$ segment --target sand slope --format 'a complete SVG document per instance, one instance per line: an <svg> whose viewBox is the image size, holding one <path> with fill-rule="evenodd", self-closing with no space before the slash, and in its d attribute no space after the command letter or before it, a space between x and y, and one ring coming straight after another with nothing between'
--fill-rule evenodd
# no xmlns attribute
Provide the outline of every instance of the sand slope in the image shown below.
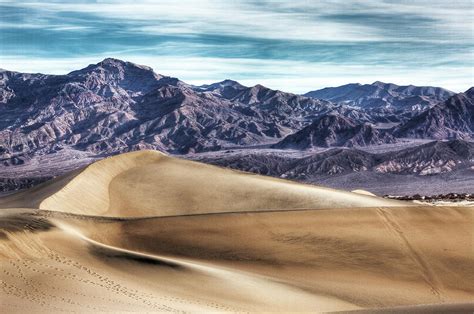
<svg viewBox="0 0 474 314"><path fill-rule="evenodd" d="M113 157L34 189L1 199L0 220L0 309L9 313L45 313L71 311L85 313L110 312L223 312L301 311L308 312L348 311L415 312L464 312L474 310L474 207L427 207L252 175L173 158L154 152L137 152Z"/></svg>
<svg viewBox="0 0 474 314"><path fill-rule="evenodd" d="M300 184L289 181L260 176L170 157L156 151L141 151L116 156L94 163L81 171L42 185L31 191L0 199L0 207L31 207L79 214L128 217L133 216L161 216L218 212L310 208L314 209L383 206L399 206L405 203L314 186Z"/></svg>

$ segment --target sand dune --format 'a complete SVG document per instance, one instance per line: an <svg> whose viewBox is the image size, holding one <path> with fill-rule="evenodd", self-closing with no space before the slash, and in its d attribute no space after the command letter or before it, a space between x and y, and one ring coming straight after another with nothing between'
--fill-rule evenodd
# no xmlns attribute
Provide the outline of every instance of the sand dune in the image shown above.
<svg viewBox="0 0 474 314"><path fill-rule="evenodd" d="M360 189L357 189L350 192L362 195L373 196L375 197L376 195L368 191Z"/></svg>
<svg viewBox="0 0 474 314"><path fill-rule="evenodd" d="M98 162L82 170L30 190L0 199L0 290L0 308L8 313L73 311L86 313L107 312L223 312L299 311L314 312L342 311L421 312L464 312L474 310L474 207L427 207L382 199L375 197L305 185L228 170L177 159L153 152L137 152L118 156Z"/></svg>
<svg viewBox="0 0 474 314"><path fill-rule="evenodd" d="M19 207L38 208L79 214L128 217L135 216L161 216L221 212L310 208L314 209L383 206L400 206L405 203L303 184L220 168L200 163L170 157L156 151L140 151L117 156L97 162L80 171L40 186L27 192L0 199L0 207Z"/></svg>

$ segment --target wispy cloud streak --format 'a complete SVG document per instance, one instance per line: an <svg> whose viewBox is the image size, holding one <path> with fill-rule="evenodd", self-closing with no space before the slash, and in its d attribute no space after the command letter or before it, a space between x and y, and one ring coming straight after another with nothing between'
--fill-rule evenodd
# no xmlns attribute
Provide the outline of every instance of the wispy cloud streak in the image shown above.
<svg viewBox="0 0 474 314"><path fill-rule="evenodd" d="M473 72L474 62L474 23L471 17L474 9L472 1L394 1L357 0L311 1L296 0L290 1L229 1L207 0L115 1L0 1L0 66L37 72L42 71L51 72L59 70L54 64L48 65L48 60L95 60L107 56L147 61L159 71L167 71L186 80L218 80L228 78L268 82L279 88L282 83L289 84L283 88L292 91L301 91L301 86L320 85L325 74L325 86L361 80L371 74L371 80L401 81L404 73L410 74L411 83L442 85L459 91L474 84ZM174 68L160 66L162 60L183 60L172 63ZM445 77L446 73L457 73L458 79ZM202 71L200 79L196 77L196 68ZM64 65L63 70L71 68Z"/></svg>

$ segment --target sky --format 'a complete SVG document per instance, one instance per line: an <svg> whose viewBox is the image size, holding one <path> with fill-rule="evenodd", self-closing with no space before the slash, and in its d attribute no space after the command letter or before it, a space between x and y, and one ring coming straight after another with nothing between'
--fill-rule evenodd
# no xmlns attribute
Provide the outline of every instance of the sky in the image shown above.
<svg viewBox="0 0 474 314"><path fill-rule="evenodd" d="M272 0L202 0L64 1L0 1L0 68L24 72L64 74L111 57L150 66L158 73L175 77L194 85L233 79L249 86L259 84L293 93L303 93L320 88L351 83L369 83L380 81L402 84L440 86L459 93L474 85L474 1L401 0L397 1L369 0Z"/></svg>

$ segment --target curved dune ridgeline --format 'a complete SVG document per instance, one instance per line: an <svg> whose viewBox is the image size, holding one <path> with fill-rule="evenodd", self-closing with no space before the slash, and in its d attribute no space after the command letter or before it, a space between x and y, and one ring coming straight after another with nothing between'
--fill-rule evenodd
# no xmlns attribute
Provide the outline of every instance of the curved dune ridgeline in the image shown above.
<svg viewBox="0 0 474 314"><path fill-rule="evenodd" d="M38 186L0 199L0 308L9 313L74 311L83 313L112 312L207 312L216 311L243 312L284 311L317 312L346 311L465 312L474 310L474 207L431 207L379 198L364 191L346 192L245 173L170 157L154 151L142 151L115 156L95 163L83 169Z"/></svg>
<svg viewBox="0 0 474 314"><path fill-rule="evenodd" d="M147 216L163 216L221 212L312 208L310 209L385 206L399 206L407 204L380 198L375 198L331 189L300 184L289 181L250 174L171 157L155 151L139 151L111 157L95 163L82 170L25 192L0 200L0 207L31 207L80 214L124 217Z"/></svg>

